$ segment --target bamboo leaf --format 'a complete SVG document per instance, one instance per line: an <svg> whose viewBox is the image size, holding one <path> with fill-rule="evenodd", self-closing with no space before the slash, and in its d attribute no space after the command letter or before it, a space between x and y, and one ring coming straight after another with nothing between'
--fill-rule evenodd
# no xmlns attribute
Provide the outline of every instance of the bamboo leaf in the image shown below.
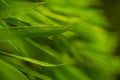
<svg viewBox="0 0 120 80"><path fill-rule="evenodd" d="M20 15L22 15L28 13L28 12L41 4L42 1L43 3L43 0L39 0L35 1L31 0L0 0L0 16L1 14L0 18L3 18L12 17L10 16L14 17Z"/></svg>
<svg viewBox="0 0 120 80"><path fill-rule="evenodd" d="M4 28L0 28L0 41L8 40L20 38L35 38L48 36L53 35L59 34L64 32L68 30L69 29L71 28L67 27L53 27L49 26L47 27L12 27Z"/></svg>
<svg viewBox="0 0 120 80"><path fill-rule="evenodd" d="M34 76L44 80L53 80L47 76L33 70L29 68L28 67L15 65L15 67L16 67L20 70L24 72Z"/></svg>
<svg viewBox="0 0 120 80"><path fill-rule="evenodd" d="M27 57L17 56L19 55L10 54L3 52L1 52L1 55L7 56L15 58L29 62L42 66L49 67L54 67L62 65L62 64L57 65L48 63L46 62L33 59Z"/></svg>
<svg viewBox="0 0 120 80"><path fill-rule="evenodd" d="M0 79L3 80L30 80L26 78L28 77L26 77L19 71L14 67L0 60L0 66L1 64L0 69Z"/></svg>

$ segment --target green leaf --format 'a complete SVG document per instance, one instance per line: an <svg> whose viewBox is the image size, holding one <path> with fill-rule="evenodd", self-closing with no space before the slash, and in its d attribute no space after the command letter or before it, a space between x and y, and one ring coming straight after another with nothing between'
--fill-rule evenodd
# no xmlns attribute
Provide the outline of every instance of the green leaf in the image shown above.
<svg viewBox="0 0 120 80"><path fill-rule="evenodd" d="M3 80L28 80L30 79L26 79L28 78L26 77L19 71L14 67L0 60L0 79Z"/></svg>
<svg viewBox="0 0 120 80"><path fill-rule="evenodd" d="M54 69L54 73L57 77L57 80L74 80L72 79L79 80L93 80L91 78L82 71L76 68L76 67L71 66L67 66L61 69Z"/></svg>
<svg viewBox="0 0 120 80"><path fill-rule="evenodd" d="M33 9L41 4L41 0L34 1L32 0L0 0L0 16L1 14L0 18L4 18L11 17L12 15L12 17L25 14L32 10Z"/></svg>
<svg viewBox="0 0 120 80"><path fill-rule="evenodd" d="M0 53L2 55L11 57L22 60L36 64L41 66L50 67L54 67L62 65L62 64L57 65L48 63L46 62L33 59L27 57L17 56L19 55L10 54L3 52Z"/></svg>
<svg viewBox="0 0 120 80"><path fill-rule="evenodd" d="M21 66L15 65L15 67L16 67L20 70L31 75L39 78L45 80L53 80L47 76L40 73L29 68L25 66Z"/></svg>
<svg viewBox="0 0 120 80"><path fill-rule="evenodd" d="M0 28L0 41L8 40L20 38L31 38L46 37L47 36L59 34L64 32L68 30L69 29L71 28L67 27L53 27L49 26L43 27L45 26L41 27L12 27L4 28Z"/></svg>
<svg viewBox="0 0 120 80"><path fill-rule="evenodd" d="M34 47L38 48L38 49L43 51L52 56L59 60L60 60L59 54L58 56L57 53L53 50L46 46L44 46L44 47L33 41L34 40L27 39L28 42L32 44L30 45L34 45Z"/></svg>

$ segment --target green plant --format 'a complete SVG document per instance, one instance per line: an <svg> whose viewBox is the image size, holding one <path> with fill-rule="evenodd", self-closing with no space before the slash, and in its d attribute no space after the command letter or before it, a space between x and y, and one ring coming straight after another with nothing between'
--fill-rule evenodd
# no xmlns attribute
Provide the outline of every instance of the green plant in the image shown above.
<svg viewBox="0 0 120 80"><path fill-rule="evenodd" d="M90 6L96 1L92 0L86 0L79 2L79 0L49 0L45 1L41 0L0 0L0 43L0 79L3 80L115 80L116 78L115 76L116 72L119 68L119 58L114 56L113 55L115 43L117 42L117 37L113 35L112 37L105 28L107 27L108 23L105 16L103 16L102 11L91 7ZM99 1L95 3L100 3Z"/></svg>

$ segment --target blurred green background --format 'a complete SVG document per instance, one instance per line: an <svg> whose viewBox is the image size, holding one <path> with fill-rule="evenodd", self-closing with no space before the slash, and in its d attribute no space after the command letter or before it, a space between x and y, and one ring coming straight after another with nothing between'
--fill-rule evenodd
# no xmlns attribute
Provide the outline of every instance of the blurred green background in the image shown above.
<svg viewBox="0 0 120 80"><path fill-rule="evenodd" d="M120 0L0 0L0 80L120 80L120 40L120 27L119 29L120 23Z"/></svg>

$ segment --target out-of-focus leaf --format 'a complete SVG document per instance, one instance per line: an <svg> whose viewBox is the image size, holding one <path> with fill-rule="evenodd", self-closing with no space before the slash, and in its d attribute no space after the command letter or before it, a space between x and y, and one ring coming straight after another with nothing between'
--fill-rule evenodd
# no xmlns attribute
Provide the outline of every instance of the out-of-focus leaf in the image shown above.
<svg viewBox="0 0 120 80"><path fill-rule="evenodd" d="M55 51L50 49L50 48L46 46L42 46L33 41L29 39L27 39L27 41L36 47L41 50L54 57L57 59L61 59L60 58Z"/></svg>
<svg viewBox="0 0 120 80"><path fill-rule="evenodd" d="M16 55L10 54L3 52L0 53L0 54L6 56L11 57L22 60L36 64L41 66L50 67L54 67L62 65L62 64L57 65L48 63L46 62L33 59L26 57L24 57Z"/></svg>
<svg viewBox="0 0 120 80"><path fill-rule="evenodd" d="M85 74L83 74L85 73L81 71L74 67L68 66L70 67L66 67L61 70L62 69L58 70L59 69L54 70L55 75L56 75L58 80L74 80L72 79L79 80L91 80L91 78Z"/></svg>
<svg viewBox="0 0 120 80"><path fill-rule="evenodd" d="M11 17L12 15L12 17L25 14L26 13L27 13L33 9L41 4L41 1L44 2L41 0L37 0L37 2L30 0L0 0L0 16L1 14L0 18L4 18Z"/></svg>
<svg viewBox="0 0 120 80"><path fill-rule="evenodd" d="M14 39L21 38L35 38L48 36L53 35L59 34L64 32L70 29L69 27L51 27L47 26L49 27L14 27L4 28L0 28L0 39L1 41Z"/></svg>
<svg viewBox="0 0 120 80"><path fill-rule="evenodd" d="M26 79L28 78L26 77L19 71L14 67L0 60L0 79L3 80L28 80L30 79Z"/></svg>
<svg viewBox="0 0 120 80"><path fill-rule="evenodd" d="M41 79L46 80L53 80L51 78L40 73L33 70L28 67L24 66L14 65L17 69L21 70L21 71L34 76Z"/></svg>

